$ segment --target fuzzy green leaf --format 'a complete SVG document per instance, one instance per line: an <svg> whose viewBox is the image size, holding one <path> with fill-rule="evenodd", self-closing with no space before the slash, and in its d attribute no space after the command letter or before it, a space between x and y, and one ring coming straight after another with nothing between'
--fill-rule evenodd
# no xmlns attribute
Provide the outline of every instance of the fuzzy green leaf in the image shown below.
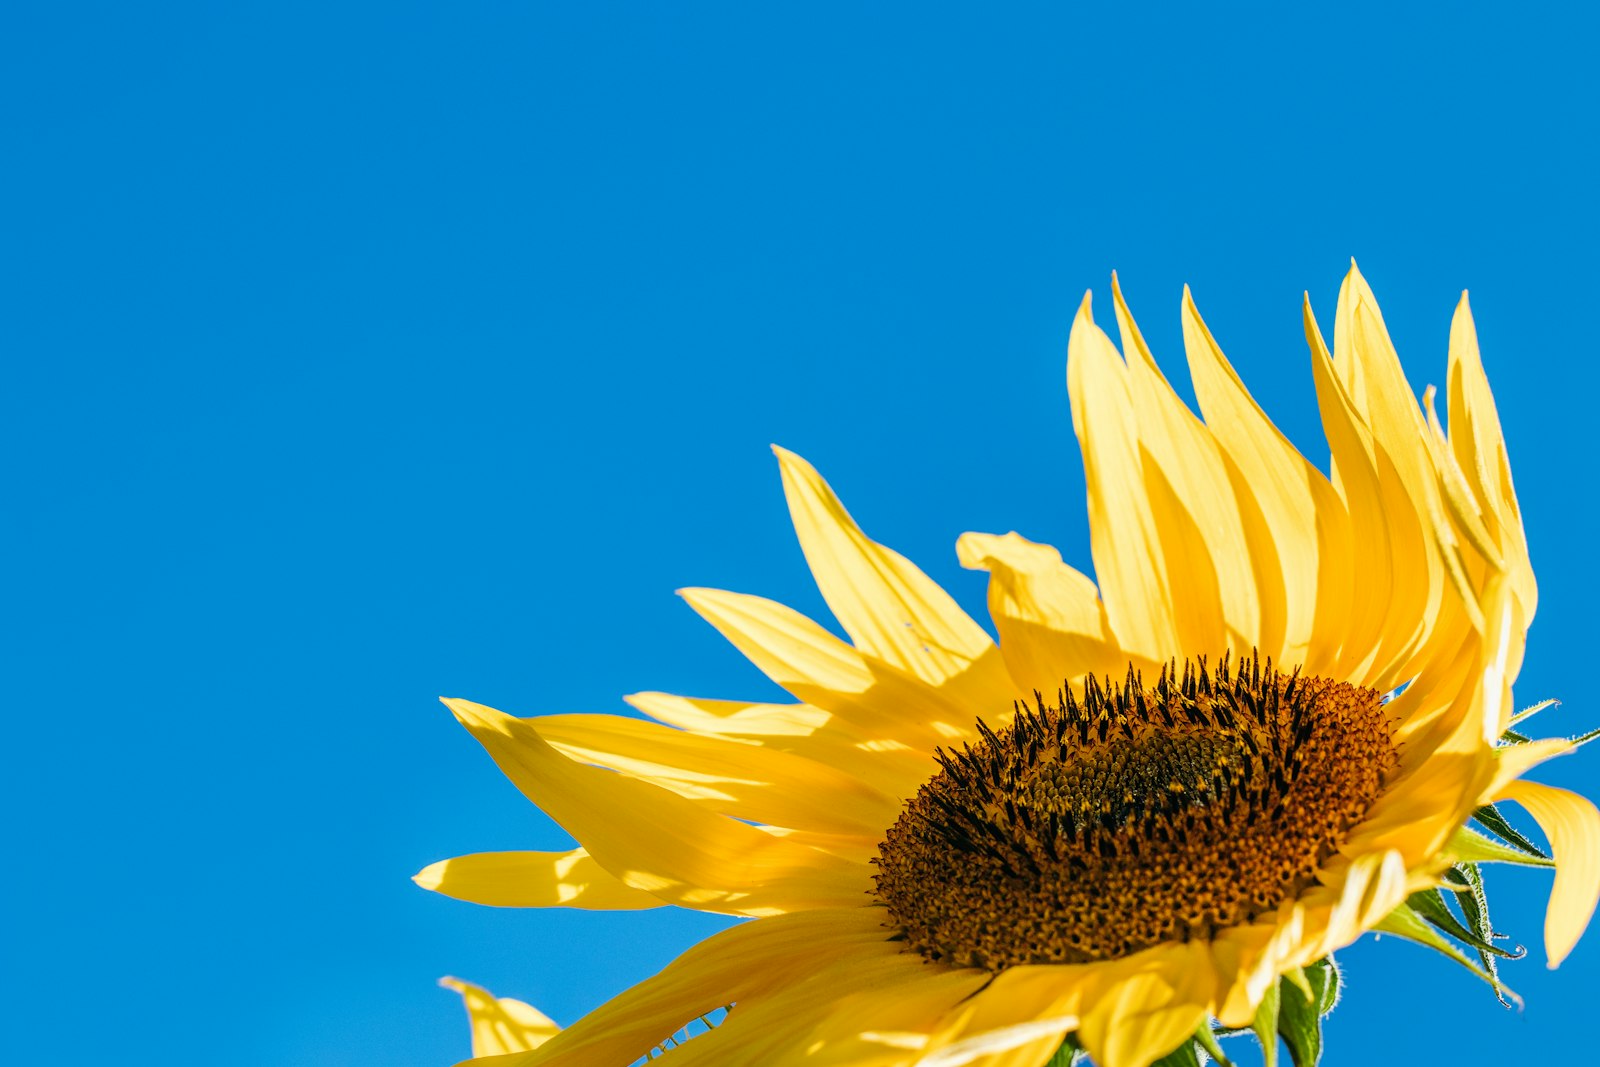
<svg viewBox="0 0 1600 1067"><path fill-rule="evenodd" d="M1540 867L1555 867L1554 862L1502 843L1463 827L1452 837L1447 850L1456 862L1468 863L1501 862Z"/></svg>
<svg viewBox="0 0 1600 1067"><path fill-rule="evenodd" d="M1188 1039L1178 1048L1155 1062L1151 1067L1199 1067L1199 1058L1197 1054L1197 1047L1193 1039Z"/></svg>
<svg viewBox="0 0 1600 1067"><path fill-rule="evenodd" d="M1465 967L1495 988L1498 984L1495 979L1466 956L1432 926L1425 921L1407 904L1403 904L1390 913L1373 928L1375 932L1392 934L1416 942L1439 952Z"/></svg>
<svg viewBox="0 0 1600 1067"><path fill-rule="evenodd" d="M1498 837L1529 855L1541 859L1549 859L1548 855L1533 842L1517 830L1504 816L1494 804L1487 804L1476 809L1472 818Z"/></svg>
<svg viewBox="0 0 1600 1067"><path fill-rule="evenodd" d="M1276 1067L1280 1010L1282 998L1281 981L1270 986L1265 997L1258 1007L1251 1027L1261 1046L1265 1067ZM1291 990L1291 995L1298 996L1298 991Z"/></svg>
<svg viewBox="0 0 1600 1067"><path fill-rule="evenodd" d="M1231 1061L1224 1055L1209 1023L1202 1023L1197 1030L1193 1039L1196 1045L1206 1053L1221 1067L1232 1067Z"/></svg>
<svg viewBox="0 0 1600 1067"><path fill-rule="evenodd" d="M1560 701L1556 699L1546 699L1528 707L1517 713L1509 720L1509 725L1515 725L1528 718L1548 708L1559 705Z"/></svg>
<svg viewBox="0 0 1600 1067"><path fill-rule="evenodd" d="M1500 948L1474 930L1464 925L1449 908L1440 890L1432 889L1417 892L1408 897L1407 904L1423 919L1444 933L1470 945L1482 956L1488 954L1489 958L1485 960L1485 969L1493 974L1492 957L1518 958L1518 953ZM1468 891L1451 889L1452 893Z"/></svg>
<svg viewBox="0 0 1600 1067"><path fill-rule="evenodd" d="M1322 1051L1321 1019L1332 1007L1337 996L1338 974L1330 958L1309 966L1299 973L1310 993L1308 997L1288 975L1280 982L1280 1003L1277 1028L1287 1047L1294 1067L1317 1067Z"/></svg>

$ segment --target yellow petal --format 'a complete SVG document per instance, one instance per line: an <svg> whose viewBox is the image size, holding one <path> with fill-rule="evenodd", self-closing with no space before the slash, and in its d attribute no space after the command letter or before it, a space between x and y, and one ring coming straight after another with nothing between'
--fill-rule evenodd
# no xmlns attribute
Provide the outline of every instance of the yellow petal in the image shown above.
<svg viewBox="0 0 1600 1067"><path fill-rule="evenodd" d="M1101 1067L1146 1067L1183 1043L1210 1014L1216 993L1216 971L1207 942L1162 945L1113 964L1096 968L1094 990L1087 994L1078 1036L1093 1061Z"/></svg>
<svg viewBox="0 0 1600 1067"><path fill-rule="evenodd" d="M1003 683L998 655L990 638L938 584L898 553L869 539L859 528L828 485L808 462L793 453L775 446L789 508L801 546L822 595L856 647L893 666L937 685L972 671L996 687Z"/></svg>
<svg viewBox="0 0 1600 1067"><path fill-rule="evenodd" d="M940 690L843 642L800 613L764 598L711 589L693 588L679 591L692 608L715 627L760 670L799 699L834 713L846 727L864 740L900 743L929 752L940 743L971 736L975 711L950 703Z"/></svg>
<svg viewBox="0 0 1600 1067"><path fill-rule="evenodd" d="M990 977L979 970L948 970L931 967L915 953L904 952L863 962L849 961L825 969L753 1005L741 1004L729 1022L739 1028L718 1036L720 1048L705 1047L703 1056L685 1058L684 1063L724 1064L730 1062L758 1063L775 1067L906 1067L917 1061L931 1031L950 1008L982 987Z"/></svg>
<svg viewBox="0 0 1600 1067"><path fill-rule="evenodd" d="M860 902L870 887L870 869L782 839L750 825L719 816L657 786L572 761L558 753L526 722L466 700L444 701L486 749L514 785L581 843L597 861L624 883L681 906L738 915L767 915L807 907L849 906Z"/></svg>
<svg viewBox="0 0 1600 1067"><path fill-rule="evenodd" d="M661 722L697 733L758 740L766 745L832 766L871 785L890 796L907 796L929 776L927 754L904 746L870 745L831 713L807 704L778 705L684 697L658 692L645 692L624 697L631 706Z"/></svg>
<svg viewBox="0 0 1600 1067"><path fill-rule="evenodd" d="M1494 777L1481 798L1485 802L1491 802L1499 798L1508 784L1525 774L1534 767L1552 758L1574 752L1571 740L1563 738L1550 738L1503 746L1495 749L1496 765Z"/></svg>
<svg viewBox="0 0 1600 1067"><path fill-rule="evenodd" d="M1419 515L1395 472L1394 465L1365 422L1323 344L1307 301L1303 309L1307 336L1313 352L1313 368L1319 407L1330 448L1334 484L1343 498L1350 517L1353 572L1361 581L1352 601L1345 641L1334 674L1384 691L1405 680L1412 653L1425 637L1432 586Z"/></svg>
<svg viewBox="0 0 1600 1067"><path fill-rule="evenodd" d="M1272 558L1279 572L1276 584L1262 577L1262 589L1282 588L1281 597L1262 596L1265 615L1281 606L1282 622L1264 616L1263 631L1283 634L1276 654L1269 643L1261 650L1288 665L1305 664L1314 674L1332 669L1339 649L1336 638L1330 648L1328 635L1342 634L1347 623L1351 588L1348 518L1342 501L1323 475L1287 440L1256 403L1206 327L1186 290L1184 309L1184 339L1197 399L1208 425L1239 475L1237 489L1241 502L1252 499L1268 536L1263 544L1254 524L1247 525L1253 554L1263 572Z"/></svg>
<svg viewBox="0 0 1600 1067"><path fill-rule="evenodd" d="M617 715L553 715L530 720L533 727L560 752L572 758L610 768L666 788L722 814L749 821L832 834L867 834L875 841L899 815L900 802L832 766L751 742L699 735Z"/></svg>
<svg viewBox="0 0 1600 1067"><path fill-rule="evenodd" d="M420 887L458 899L499 907L570 907L604 910L637 910L664 906L665 901L620 882L581 848L565 852L495 852L471 854L431 864L412 878Z"/></svg>
<svg viewBox="0 0 1600 1067"><path fill-rule="evenodd" d="M1113 274L1114 305L1126 360L1129 394L1139 417L1138 432L1144 468L1174 598L1197 617L1182 628L1193 649L1219 656L1226 648L1238 653L1265 647L1268 641L1262 630L1262 583L1270 600L1281 600L1276 554L1256 565L1251 548L1270 545L1270 535L1263 529L1247 538L1245 520L1256 521L1256 514L1242 512L1222 450L1212 435L1175 394L1153 358L1126 305L1118 281ZM1273 647L1281 641L1281 634L1270 635Z"/></svg>
<svg viewBox="0 0 1600 1067"><path fill-rule="evenodd" d="M1014 532L1002 536L976 533L963 534L956 546L962 566L991 573L988 595L989 609L1000 635L1000 646L1018 693L1025 695L1036 690L1049 695L1065 682L1076 681L1086 674L1120 674L1127 666L1130 657L1114 645L1096 587L1088 578L1062 562L1059 552L1052 546L1030 542Z"/></svg>
<svg viewBox="0 0 1600 1067"><path fill-rule="evenodd" d="M928 1050L918 1067L963 1067L1002 1057L1040 1042L1059 1044L1066 1033L1077 1029L1091 966L1021 965L1004 970L980 992L951 1011L930 1039Z"/></svg>
<svg viewBox="0 0 1600 1067"><path fill-rule="evenodd" d="M1469 303L1464 291L1452 323L1449 348L1448 396L1449 441L1463 475L1471 486L1482 513L1510 569L1516 596L1521 605L1523 619L1532 620L1537 606L1537 589L1528 555L1520 511L1512 481L1510 464L1493 396L1484 371Z"/></svg>
<svg viewBox="0 0 1600 1067"><path fill-rule="evenodd" d="M1600 811L1587 799L1570 791L1521 780L1508 783L1501 791L1500 798L1520 803L1534 818L1550 842L1552 855L1557 865L1547 915L1545 941L1550 968L1554 968L1570 953L1585 929L1600 898Z"/></svg>
<svg viewBox="0 0 1600 1067"><path fill-rule="evenodd" d="M532 1006L511 998L496 998L485 989L452 977L440 979L440 985L458 992L465 1002L471 1028L473 1055L479 1057L529 1051L541 1045L560 1031L560 1027Z"/></svg>
<svg viewBox="0 0 1600 1067"><path fill-rule="evenodd" d="M1111 341L1093 322L1087 293L1069 337L1068 378L1074 428L1082 450L1087 488L1092 553L1108 620L1119 645L1145 660L1160 662L1189 652L1180 632L1159 535L1139 453L1139 430L1127 384L1126 368Z"/></svg>
<svg viewBox="0 0 1600 1067"><path fill-rule="evenodd" d="M904 955L900 944L887 941L880 908L812 910L740 924L696 944L658 973L592 1011L519 1063L519 1067L590 1067L597 1064L626 1064L634 1062L694 1019L735 1002L743 1007L784 991L825 968L864 968L882 958ZM681 1051L688 1052L696 1043L692 1039Z"/></svg>

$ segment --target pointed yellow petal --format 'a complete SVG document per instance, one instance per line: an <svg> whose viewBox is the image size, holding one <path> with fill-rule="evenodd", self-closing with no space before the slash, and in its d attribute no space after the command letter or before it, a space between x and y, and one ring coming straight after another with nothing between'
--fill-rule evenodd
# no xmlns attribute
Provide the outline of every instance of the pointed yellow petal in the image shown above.
<svg viewBox="0 0 1600 1067"><path fill-rule="evenodd" d="M1508 566L1523 619L1532 620L1537 606L1537 588L1529 559L1520 510L1512 481L1511 469L1493 396L1485 374L1467 295L1463 293L1451 326L1449 350L1448 401L1449 442L1459 466L1474 495L1487 526Z"/></svg>
<svg viewBox="0 0 1600 1067"><path fill-rule="evenodd" d="M431 864L412 878L420 887L462 900L499 907L570 907L605 910L634 910L661 907L667 902L622 883L593 860L583 848L562 852L496 852L471 854Z"/></svg>
<svg viewBox="0 0 1600 1067"><path fill-rule="evenodd" d="M752 742L699 735L617 715L553 715L530 720L533 727L560 752L572 758L616 770L670 790L722 814L748 821L832 834L866 834L876 841L898 816L901 803L834 767Z"/></svg>
<svg viewBox="0 0 1600 1067"><path fill-rule="evenodd" d="M1570 953L1585 929L1600 898L1600 811L1587 799L1570 791L1521 780L1508 783L1501 791L1501 797L1521 804L1536 820L1550 842L1552 856L1557 866L1547 913L1545 940L1550 968L1554 968Z"/></svg>
<svg viewBox="0 0 1600 1067"><path fill-rule="evenodd" d="M1534 767L1548 760L1574 751L1571 740L1563 738L1549 738L1499 747L1494 750L1496 758L1495 776L1481 798L1487 803L1502 799L1505 787L1511 782L1521 777Z"/></svg>
<svg viewBox="0 0 1600 1067"><path fill-rule="evenodd" d="M1243 513L1222 450L1212 435L1175 394L1153 358L1126 305L1117 278L1113 275L1114 306L1123 343L1130 397L1139 415L1139 437L1145 471L1175 600L1194 617L1179 625L1193 649L1205 649L1214 656L1229 648L1236 652L1263 649L1268 640L1262 629L1262 586L1273 605L1282 599L1275 553L1258 568L1252 558L1252 548L1270 544L1270 536L1264 529L1247 538L1244 522L1257 520L1254 509ZM1282 635L1274 633L1270 644L1278 645Z"/></svg>
<svg viewBox="0 0 1600 1067"><path fill-rule="evenodd" d="M485 989L452 977L440 979L440 985L458 992L465 1002L471 1028L473 1055L479 1057L530 1051L544 1043L560 1031L560 1027L532 1006L510 998L496 998Z"/></svg>
<svg viewBox="0 0 1600 1067"><path fill-rule="evenodd" d="M1189 653L1178 627L1162 544L1139 453L1139 431L1127 382L1126 367L1109 339L1092 321L1089 295L1085 296L1069 337L1068 378L1074 428L1082 450L1088 496L1092 554L1109 623L1119 644L1137 656L1156 663Z"/></svg>
<svg viewBox="0 0 1600 1067"><path fill-rule="evenodd" d="M989 609L1000 635L1000 646L1018 693L1052 693L1066 681L1074 681L1086 674L1120 674L1127 666L1130 656L1114 645L1096 587L1088 578L1062 562L1059 552L1052 546L1030 542L1014 532L1003 535L964 533L957 543L958 558L965 568L989 571L991 578L988 593Z"/></svg>
<svg viewBox="0 0 1600 1067"><path fill-rule="evenodd" d="M1321 339L1307 301L1304 309L1307 337L1313 352L1313 367L1319 406L1332 457L1333 478L1350 514L1353 573L1360 576L1359 595L1353 596L1345 643L1334 674L1384 690L1404 681L1411 654L1426 636L1433 585L1423 543L1421 520L1386 455L1361 417Z"/></svg>
<svg viewBox="0 0 1600 1067"><path fill-rule="evenodd" d="M697 733L760 741L764 744L839 769L889 796L903 797L914 791L930 775L926 754L906 747L864 745L860 736L846 728L834 714L806 704L778 705L684 697L654 691L624 697L633 707L663 723Z"/></svg>
<svg viewBox="0 0 1600 1067"><path fill-rule="evenodd" d="M1096 968L1094 991L1085 995L1085 1010L1077 1035L1094 1062L1102 1067L1147 1067L1182 1044L1210 1014L1216 994L1217 971L1206 942L1196 941L1183 944L1165 944L1145 951L1111 966Z"/></svg>
<svg viewBox="0 0 1600 1067"><path fill-rule="evenodd" d="M810 907L847 906L861 902L870 885L870 869L782 839L750 825L715 815L668 791L628 777L572 761L555 750L526 722L466 700L444 701L522 792L574 836L605 869L624 883L681 906L730 914L763 915Z"/></svg>
<svg viewBox="0 0 1600 1067"><path fill-rule="evenodd" d="M1004 970L980 992L952 1010L932 1036L926 1054L917 1067L966 1067L1030 1048L1036 1042L1054 1040L1057 1047L1065 1034L1077 1029L1091 967L1079 965L1067 966L1023 965Z"/></svg>
<svg viewBox="0 0 1600 1067"><path fill-rule="evenodd" d="M859 528L828 485L809 463L795 454L776 446L785 493L800 543L822 595L857 648L935 685L975 669L999 683L999 661L990 638L941 587L901 555L869 539Z"/></svg>
<svg viewBox="0 0 1600 1067"><path fill-rule="evenodd" d="M897 955L828 969L786 991L765 999L740 1022L744 1029L740 1035L730 1034L721 1055L707 1058L706 1063L721 1064L736 1060L779 1067L905 1067L915 1062L942 1016L952 1007L988 983L989 975L977 970L943 970L928 966L916 953L904 952ZM772 1043L770 1033L783 1026L793 1026L785 1040Z"/></svg>
<svg viewBox="0 0 1600 1067"><path fill-rule="evenodd" d="M1281 644L1275 653L1270 644L1261 649L1282 664L1304 664L1314 672L1332 668L1339 649L1324 636L1343 633L1347 621L1350 595L1348 516L1335 491L1319 471L1295 449L1259 407L1211 335L1186 291L1184 310L1184 338L1192 380L1205 420L1238 474L1237 492L1242 503L1253 500L1261 525L1247 524L1252 553L1261 571L1267 572L1269 559L1276 565L1278 582L1262 577L1264 613L1282 609ZM1264 632L1279 633L1280 623L1264 617ZM1274 589L1282 589L1279 597L1267 595Z"/></svg>
<svg viewBox="0 0 1600 1067"><path fill-rule="evenodd" d="M657 974L588 1013L521 1063L528 1067L590 1067L597 1064L629 1064L695 1019L734 1002L746 1006L783 991L825 968L865 968L880 959L905 955L899 943L889 942L880 908L812 910L740 924L696 944ZM694 1046L693 1039L681 1051L687 1054Z"/></svg>
<svg viewBox="0 0 1600 1067"><path fill-rule="evenodd" d="M976 711L952 704L940 689L853 648L796 611L764 598L710 589L681 589L680 595L767 676L803 701L830 711L862 740L895 741L930 752L941 743L971 735ZM1009 701L1009 694L996 694Z"/></svg>

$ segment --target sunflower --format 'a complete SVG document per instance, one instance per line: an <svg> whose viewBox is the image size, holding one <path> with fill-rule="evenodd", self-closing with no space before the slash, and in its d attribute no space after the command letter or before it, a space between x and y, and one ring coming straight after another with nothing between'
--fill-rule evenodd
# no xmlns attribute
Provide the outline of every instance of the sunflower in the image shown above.
<svg viewBox="0 0 1600 1067"><path fill-rule="evenodd" d="M1429 390L1420 407L1408 387L1371 291L1353 266L1340 291L1331 353L1305 303L1304 318L1332 477L1301 456L1251 398L1184 291L1183 338L1203 422L1173 393L1112 282L1121 353L1082 304L1069 337L1068 392L1085 468L1095 580L1065 564L1056 549L1017 535L965 534L956 547L962 565L985 572L997 642L905 557L867 538L812 466L776 449L797 535L822 595L851 642L772 600L704 588L681 591L688 603L798 703L766 704L642 693L627 700L652 721L603 714L517 718L465 700L444 701L514 783L582 845L572 851L476 854L434 864L416 877L425 888L489 905L623 909L673 905L746 918L557 1034L497 1065L623 1065L660 1051L666 1064L1039 1067L1063 1049L1084 1050L1100 1067L1143 1067L1165 1056L1192 1057L1228 1027L1283 1033L1297 1062L1315 1061L1315 1020L1336 981L1329 954L1374 929L1422 940L1474 967L1502 993L1476 865L1493 859L1550 864L1494 805L1516 801L1545 831L1556 867L1544 938L1551 967L1574 947L1600 895L1600 812L1585 798L1520 777L1576 741L1530 740L1513 725L1512 695L1537 594L1505 448L1464 295L1450 331L1446 434Z"/></svg>

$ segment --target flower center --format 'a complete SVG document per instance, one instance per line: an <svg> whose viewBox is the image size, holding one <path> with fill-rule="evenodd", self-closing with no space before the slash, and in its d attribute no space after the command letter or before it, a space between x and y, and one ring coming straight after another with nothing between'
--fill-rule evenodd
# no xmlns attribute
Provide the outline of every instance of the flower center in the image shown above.
<svg viewBox="0 0 1600 1067"><path fill-rule="evenodd" d="M929 959L999 970L1018 964L1083 962L1116 958L1162 942L1212 937L1218 929L1242 924L1300 894L1375 799L1397 764L1392 727L1376 690L1283 672L1250 657L1231 672L1225 655L1215 673L1186 662L1180 677L1175 663L1148 689L1131 667L1123 687L1088 679L1077 696L1068 686L1052 707L1036 694L1034 708L1021 701L1011 723L997 732L979 721L980 741L936 756L942 769L917 792L880 846L876 893L910 944Z"/></svg>

